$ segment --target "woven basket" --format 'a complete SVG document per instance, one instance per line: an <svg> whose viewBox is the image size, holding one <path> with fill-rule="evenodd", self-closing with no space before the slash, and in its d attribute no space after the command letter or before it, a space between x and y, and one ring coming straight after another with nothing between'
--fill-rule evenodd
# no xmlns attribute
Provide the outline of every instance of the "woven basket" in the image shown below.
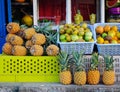
<svg viewBox="0 0 120 92"><path fill-rule="evenodd" d="M93 29L93 26L92 25L88 25L88 26L90 29L93 35L94 42L60 42L59 37L59 33L58 36L57 41L60 46L61 50L66 52L70 54L74 51L79 52L84 50L85 52L85 54L92 54L94 47L94 45L96 41L96 37L95 33ZM59 29L58 28L58 30L59 30Z"/></svg>
<svg viewBox="0 0 120 92"><path fill-rule="evenodd" d="M104 55L108 54L109 55L120 55L120 44L100 44L96 43L98 51L99 54ZM119 27L117 28L120 29L120 24L118 23L98 23L94 24L94 32L97 26L104 26L108 24L108 25L113 26L115 25Z"/></svg>

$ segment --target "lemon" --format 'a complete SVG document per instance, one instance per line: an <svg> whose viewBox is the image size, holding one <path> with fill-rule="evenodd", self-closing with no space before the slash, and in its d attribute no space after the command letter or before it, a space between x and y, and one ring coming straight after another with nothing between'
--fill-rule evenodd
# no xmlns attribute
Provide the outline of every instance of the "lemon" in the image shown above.
<svg viewBox="0 0 120 92"><path fill-rule="evenodd" d="M22 19L22 23L26 24L28 26L32 26L33 22L33 20L31 16L29 15L25 15Z"/></svg>

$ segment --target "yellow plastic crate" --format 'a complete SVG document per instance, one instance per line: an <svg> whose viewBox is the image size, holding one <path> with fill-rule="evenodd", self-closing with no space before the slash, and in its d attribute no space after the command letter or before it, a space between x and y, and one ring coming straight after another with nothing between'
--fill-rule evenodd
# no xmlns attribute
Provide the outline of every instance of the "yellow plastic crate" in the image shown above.
<svg viewBox="0 0 120 92"><path fill-rule="evenodd" d="M0 82L59 82L59 64L56 59L56 57L52 56L14 56L0 55Z"/></svg>

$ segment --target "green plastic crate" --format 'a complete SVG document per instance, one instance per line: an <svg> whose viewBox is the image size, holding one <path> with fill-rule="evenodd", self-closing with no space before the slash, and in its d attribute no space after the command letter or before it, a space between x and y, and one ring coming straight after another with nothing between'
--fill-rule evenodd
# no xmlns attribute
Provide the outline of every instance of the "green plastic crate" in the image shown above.
<svg viewBox="0 0 120 92"><path fill-rule="evenodd" d="M57 60L55 56L13 56L1 55L0 58L0 82L59 82L59 62L58 64Z"/></svg>

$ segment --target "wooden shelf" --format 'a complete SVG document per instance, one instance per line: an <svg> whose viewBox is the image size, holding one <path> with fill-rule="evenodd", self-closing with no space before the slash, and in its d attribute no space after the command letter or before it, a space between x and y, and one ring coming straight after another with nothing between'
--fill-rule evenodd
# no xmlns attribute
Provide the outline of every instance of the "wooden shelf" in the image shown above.
<svg viewBox="0 0 120 92"><path fill-rule="evenodd" d="M25 3L21 3L13 2L12 5L30 5L30 3L26 2Z"/></svg>

